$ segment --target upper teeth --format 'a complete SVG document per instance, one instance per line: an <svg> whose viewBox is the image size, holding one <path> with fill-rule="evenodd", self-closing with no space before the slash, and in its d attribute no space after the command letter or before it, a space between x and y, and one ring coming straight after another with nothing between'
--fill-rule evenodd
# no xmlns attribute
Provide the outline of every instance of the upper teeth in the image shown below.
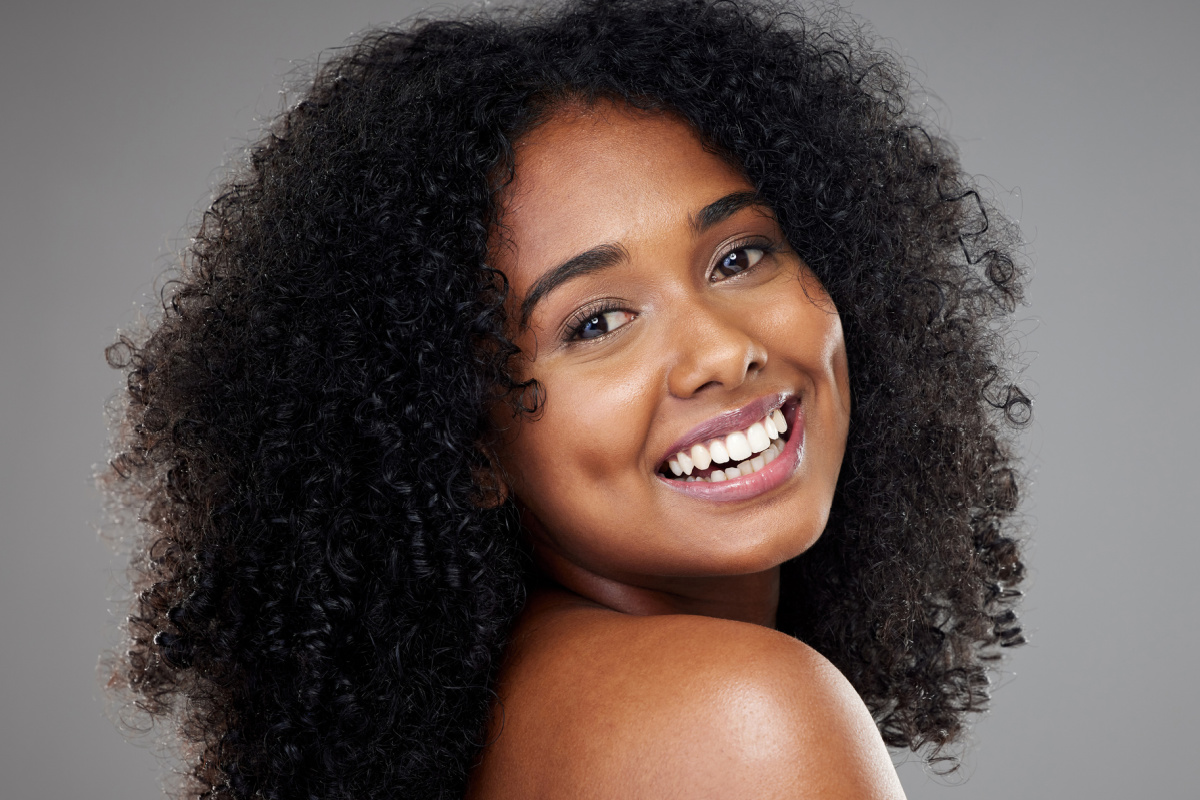
<svg viewBox="0 0 1200 800"><path fill-rule="evenodd" d="M691 475L694 470L705 470L713 463L722 464L730 461L743 463L754 454L766 451L774 440L787 430L787 423L781 411L777 409L745 430L732 432L726 436L695 444L687 451L678 452L668 460L667 464L674 476Z"/></svg>

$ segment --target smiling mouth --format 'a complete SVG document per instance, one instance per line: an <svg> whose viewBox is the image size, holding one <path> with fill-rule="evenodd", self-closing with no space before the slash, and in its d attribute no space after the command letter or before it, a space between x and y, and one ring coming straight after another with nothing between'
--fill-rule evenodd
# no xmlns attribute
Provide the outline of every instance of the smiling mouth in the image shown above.
<svg viewBox="0 0 1200 800"><path fill-rule="evenodd" d="M788 438L789 426L782 410L776 409L746 428L693 445L686 450L675 453L660 465L658 473L671 481L718 483L753 474L763 469L780 455Z"/></svg>

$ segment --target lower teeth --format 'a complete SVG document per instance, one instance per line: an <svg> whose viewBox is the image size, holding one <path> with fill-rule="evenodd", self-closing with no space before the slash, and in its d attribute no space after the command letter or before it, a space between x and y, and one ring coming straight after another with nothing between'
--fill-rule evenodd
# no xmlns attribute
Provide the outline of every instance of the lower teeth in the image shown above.
<svg viewBox="0 0 1200 800"><path fill-rule="evenodd" d="M694 475L673 479L687 482L721 482L751 474L762 469L779 455L783 447L783 439L781 438L772 442L769 448L750 459L724 469L714 468L708 477Z"/></svg>

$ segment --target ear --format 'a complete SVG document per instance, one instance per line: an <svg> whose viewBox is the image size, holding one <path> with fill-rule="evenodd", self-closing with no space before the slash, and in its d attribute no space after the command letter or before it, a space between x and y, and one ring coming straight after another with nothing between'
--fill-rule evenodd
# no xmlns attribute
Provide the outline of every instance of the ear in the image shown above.
<svg viewBox="0 0 1200 800"><path fill-rule="evenodd" d="M477 488L477 492L474 501L477 507L485 509L492 509L500 507L508 500L510 493L509 484L494 452L491 448L483 444L477 444L478 451L484 456L484 463L475 468L471 473Z"/></svg>

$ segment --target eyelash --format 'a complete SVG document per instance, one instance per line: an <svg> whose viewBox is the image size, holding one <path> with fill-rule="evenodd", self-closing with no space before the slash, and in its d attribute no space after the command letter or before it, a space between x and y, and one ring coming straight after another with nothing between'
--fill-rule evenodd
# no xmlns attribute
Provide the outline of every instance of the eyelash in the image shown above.
<svg viewBox="0 0 1200 800"><path fill-rule="evenodd" d="M620 302L613 300L605 300L583 308L572 317L566 328L564 338L569 343L589 341L581 338L584 326L594 318L603 316L608 313L627 310ZM606 333L594 338L599 338L607 334Z"/></svg>
<svg viewBox="0 0 1200 800"><path fill-rule="evenodd" d="M730 256L740 250L756 250L761 251L762 255L755 263L750 265L735 275L729 277L735 277L755 268L767 257L777 252L779 248L770 240L759 238L752 238L738 242L727 248L721 256L717 259L709 274L709 281L714 282L712 277L718 267Z"/></svg>
<svg viewBox="0 0 1200 800"><path fill-rule="evenodd" d="M580 337L586 324L596 317L602 317L606 314L618 311L628 311L620 302L613 300L603 300L581 309L573 316L565 327L563 339L569 344L588 341ZM764 239L755 238L735 243L724 251L716 261L709 274L709 281L713 283L712 276L718 267L730 256L740 250L757 250L763 254L757 261L732 277L743 274L754 269L768 256L779 251L774 243ZM601 338L610 332L605 332L594 338Z"/></svg>

